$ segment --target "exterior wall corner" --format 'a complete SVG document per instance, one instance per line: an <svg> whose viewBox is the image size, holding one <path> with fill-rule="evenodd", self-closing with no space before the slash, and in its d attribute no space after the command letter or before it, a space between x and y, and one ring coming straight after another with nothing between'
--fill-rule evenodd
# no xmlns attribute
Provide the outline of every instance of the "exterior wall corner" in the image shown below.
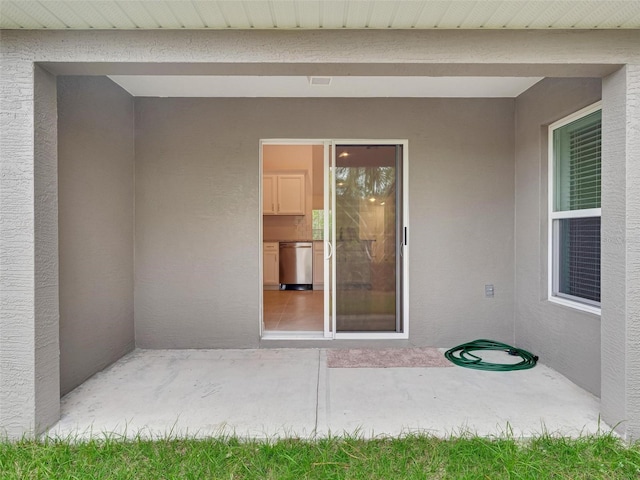
<svg viewBox="0 0 640 480"><path fill-rule="evenodd" d="M640 65L627 65L604 79L603 89L602 238L602 296L603 300L601 324L602 340L602 383L601 412L604 420L611 425L618 425L617 429L627 438L637 440L640 436L640 322L640 263L640 166Z"/></svg>
<svg viewBox="0 0 640 480"><path fill-rule="evenodd" d="M57 122L55 77L28 60L11 60L0 74L2 92L0 124L2 160L0 168L0 202L3 208L0 232L1 297L2 317L0 324L0 435L16 439L41 433L59 419L58 282L57 202Z"/></svg>

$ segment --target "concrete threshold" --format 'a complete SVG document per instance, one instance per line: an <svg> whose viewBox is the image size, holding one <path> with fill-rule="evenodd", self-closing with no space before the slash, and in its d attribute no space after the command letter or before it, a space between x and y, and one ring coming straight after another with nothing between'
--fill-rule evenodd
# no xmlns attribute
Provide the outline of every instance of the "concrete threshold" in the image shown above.
<svg viewBox="0 0 640 480"><path fill-rule="evenodd" d="M48 431L47 436L80 439L111 437L121 438L202 437L233 435L244 438L271 439L286 437L309 438L350 435L366 437L402 435L420 433L444 437L463 435L530 437L544 432L571 437L611 430L599 421L599 400L551 369L541 364L530 370L511 372L486 372L461 368L327 368L326 349L265 349L261 350L136 350L91 378L61 399L61 420Z"/></svg>

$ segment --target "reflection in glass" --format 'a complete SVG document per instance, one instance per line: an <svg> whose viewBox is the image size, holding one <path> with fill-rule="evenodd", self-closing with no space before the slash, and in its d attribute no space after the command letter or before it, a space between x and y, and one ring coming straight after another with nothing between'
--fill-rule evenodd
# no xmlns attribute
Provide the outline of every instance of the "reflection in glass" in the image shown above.
<svg viewBox="0 0 640 480"><path fill-rule="evenodd" d="M398 145L342 145L336 147L335 192L336 250L336 331L395 331L399 328L396 323L397 275L398 228L396 207L398 203L397 181Z"/></svg>

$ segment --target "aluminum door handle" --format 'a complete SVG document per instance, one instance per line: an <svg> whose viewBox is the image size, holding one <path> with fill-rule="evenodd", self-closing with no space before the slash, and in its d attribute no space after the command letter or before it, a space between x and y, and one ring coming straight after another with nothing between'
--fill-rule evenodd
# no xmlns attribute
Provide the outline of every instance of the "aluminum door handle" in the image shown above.
<svg viewBox="0 0 640 480"><path fill-rule="evenodd" d="M327 246L328 254L325 258L325 260L327 260L331 258L333 253L333 247L331 243L331 242L326 241Z"/></svg>

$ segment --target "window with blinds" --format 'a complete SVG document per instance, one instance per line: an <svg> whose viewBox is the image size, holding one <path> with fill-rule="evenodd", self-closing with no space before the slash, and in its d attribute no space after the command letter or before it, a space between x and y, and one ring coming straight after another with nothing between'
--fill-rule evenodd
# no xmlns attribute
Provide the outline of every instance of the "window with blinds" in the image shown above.
<svg viewBox="0 0 640 480"><path fill-rule="evenodd" d="M552 199L550 213L550 272L550 296L594 307L600 307L600 245L601 203L601 109L595 105L550 126L552 173Z"/></svg>
<svg viewBox="0 0 640 480"><path fill-rule="evenodd" d="M556 211L577 210L583 209L600 208L601 186L601 112L597 111L571 123L556 129L553 134L556 177Z"/></svg>

